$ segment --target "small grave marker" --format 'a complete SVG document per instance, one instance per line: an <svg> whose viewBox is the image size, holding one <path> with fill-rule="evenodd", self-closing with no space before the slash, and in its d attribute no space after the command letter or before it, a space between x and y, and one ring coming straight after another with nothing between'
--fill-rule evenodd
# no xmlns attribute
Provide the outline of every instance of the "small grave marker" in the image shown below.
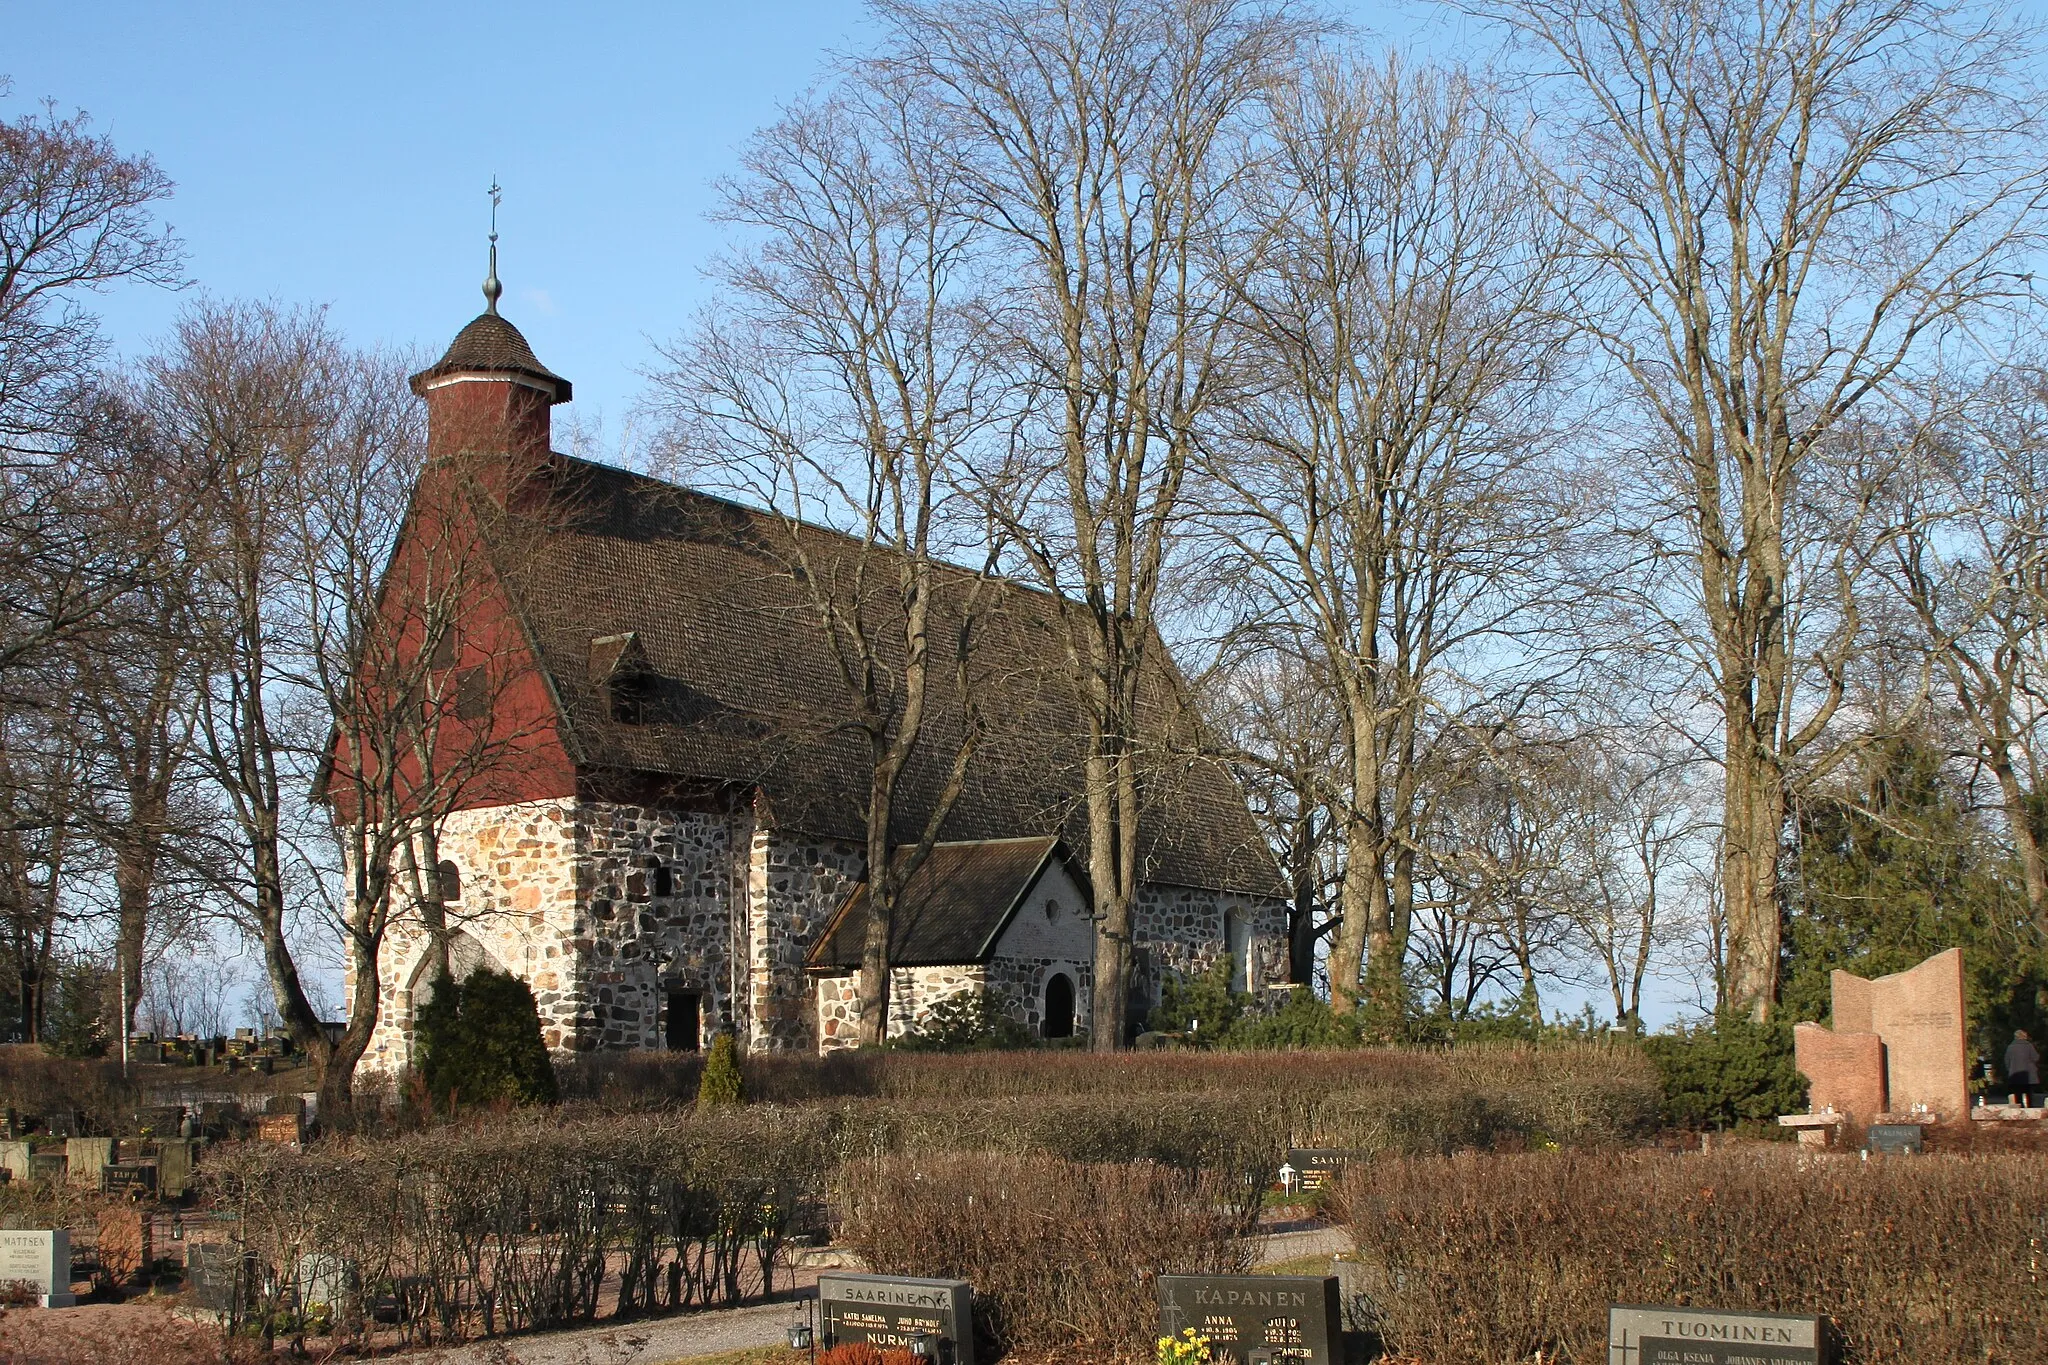
<svg viewBox="0 0 2048 1365"><path fill-rule="evenodd" d="M1892 1155L1917 1155L1923 1151L1923 1126L1918 1124L1876 1124L1868 1128L1866 1136L1866 1150L1873 1153Z"/></svg>
<svg viewBox="0 0 2048 1365"><path fill-rule="evenodd" d="M0 1282L25 1282L37 1287L43 1307L70 1307L76 1302L70 1290L71 1258L68 1230L50 1231L0 1231Z"/></svg>
<svg viewBox="0 0 2048 1365"><path fill-rule="evenodd" d="M68 1169L68 1158L64 1153L46 1151L34 1153L27 1158L30 1178L40 1182L61 1183L66 1180Z"/></svg>
<svg viewBox="0 0 2048 1365"><path fill-rule="evenodd" d="M1297 1360L1319 1365L1340 1365L1343 1358L1337 1278L1329 1277L1231 1276L1161 1276L1158 1280L1161 1336L1174 1336L1189 1328L1209 1339L1212 1357L1248 1363L1254 1359Z"/></svg>
<svg viewBox="0 0 2048 1365"><path fill-rule="evenodd" d="M246 1253L238 1255L232 1247L219 1244L187 1244L184 1285L197 1308L234 1319L251 1303L253 1286L249 1272L251 1259Z"/></svg>
<svg viewBox="0 0 2048 1365"><path fill-rule="evenodd" d="M936 1338L935 1360L942 1365L974 1365L974 1337L971 1313L971 1287L965 1281L836 1273L820 1275L818 1286L823 1347L846 1342L868 1342L882 1349L912 1348L920 1335Z"/></svg>
<svg viewBox="0 0 2048 1365"><path fill-rule="evenodd" d="M125 1193L138 1197L154 1194L158 1171L156 1165L136 1162L110 1164L103 1169L103 1187L107 1193Z"/></svg>
<svg viewBox="0 0 2048 1365"><path fill-rule="evenodd" d="M1715 1311L1673 1307L1614 1306L1610 1308L1608 1365L1829 1365L1823 1321L1817 1317Z"/></svg>
<svg viewBox="0 0 2048 1365"><path fill-rule="evenodd" d="M1293 1148L1286 1153L1286 1164L1294 1168L1296 1175L1295 1187L1303 1194L1326 1189L1345 1165L1357 1155L1347 1150L1326 1148Z"/></svg>

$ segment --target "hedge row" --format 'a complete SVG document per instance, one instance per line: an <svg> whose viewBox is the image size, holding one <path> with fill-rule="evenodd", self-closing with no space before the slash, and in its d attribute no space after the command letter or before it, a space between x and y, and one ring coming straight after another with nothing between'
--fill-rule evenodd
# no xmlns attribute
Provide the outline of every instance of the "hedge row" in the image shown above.
<svg viewBox="0 0 2048 1365"><path fill-rule="evenodd" d="M1951 1365L2043 1361L2043 1324L2048 1324L2048 1163L2022 1155L1858 1160L1773 1146L1708 1154L1611 1153L1398 1159L1357 1170L1338 1183L1337 1199L1364 1259L1384 1343L1399 1360L1425 1365L1518 1365L1537 1358L1565 1365L1604 1363L1606 1310L1611 1303L1666 1303L1832 1316L1854 1365Z"/></svg>

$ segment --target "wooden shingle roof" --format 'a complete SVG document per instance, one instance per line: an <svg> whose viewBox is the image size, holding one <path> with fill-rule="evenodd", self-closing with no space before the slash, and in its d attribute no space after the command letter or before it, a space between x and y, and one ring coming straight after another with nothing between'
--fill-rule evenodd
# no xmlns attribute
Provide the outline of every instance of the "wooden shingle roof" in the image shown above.
<svg viewBox="0 0 2048 1365"><path fill-rule="evenodd" d="M1039 873L1060 847L1056 836L1040 836L1000 840L936 844L911 880L900 889L891 928L890 965L903 967L968 964L987 960L1000 932ZM864 881L853 891L813 949L807 965L816 969L839 970L859 967L869 918L869 884ZM907 860L907 849L898 858L899 867Z"/></svg>
<svg viewBox="0 0 2048 1365"><path fill-rule="evenodd" d="M626 471L555 454L549 473L555 492L543 522L508 519L530 542L501 566L556 694L568 750L585 773L637 774L758 792L776 826L820 837L861 841L870 770L865 740L848 726L846 691L807 593L791 573L793 534L818 575L849 575L861 547L853 538ZM991 726L941 836L951 842L1059 835L1086 867L1082 766L1086 726L1065 661L1056 598L1004 584L984 602L973 659L977 704ZM1140 847L1145 881L1276 896L1286 888L1233 778L1218 761L1196 753L1199 732L1162 645L1140 701L1143 723L1161 741L1143 757ZM935 669L925 734L898 787L896 842L916 840L942 787L965 717L948 674ZM639 659L637 724L618 720L595 662L626 635ZM941 575L930 636L936 643L954 639L973 574L949 568ZM901 627L881 634L886 667L900 659ZM868 607L886 620L888 599L878 590ZM868 582L894 582L869 566Z"/></svg>

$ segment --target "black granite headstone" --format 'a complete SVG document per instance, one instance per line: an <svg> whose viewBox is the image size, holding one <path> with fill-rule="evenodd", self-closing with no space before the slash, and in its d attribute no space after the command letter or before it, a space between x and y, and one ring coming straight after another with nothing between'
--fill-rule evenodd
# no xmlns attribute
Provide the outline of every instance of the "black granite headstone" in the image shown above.
<svg viewBox="0 0 2048 1365"><path fill-rule="evenodd" d="M226 1245L194 1243L186 1247L185 1289L199 1309L221 1314L238 1314L250 1304L253 1288L250 1257Z"/></svg>
<svg viewBox="0 0 2048 1365"><path fill-rule="evenodd" d="M62 1183L68 1175L68 1156L62 1153L44 1152L31 1154L29 1158L29 1173L32 1180L50 1183Z"/></svg>
<svg viewBox="0 0 2048 1365"><path fill-rule="evenodd" d="M1661 1307L1617 1306L1610 1307L1608 1350L1609 1365L1828 1365L1830 1357L1825 1325L1819 1317Z"/></svg>
<svg viewBox="0 0 2048 1365"><path fill-rule="evenodd" d="M820 1275L818 1282L822 1347L848 1342L867 1342L883 1349L912 1348L920 1336L935 1338L935 1359L943 1365L974 1365L974 1336L971 1312L971 1288L966 1281L868 1275L833 1272Z"/></svg>
<svg viewBox="0 0 2048 1365"><path fill-rule="evenodd" d="M1329 1277L1232 1276L1159 1276L1160 1335L1173 1337L1190 1328L1209 1340L1212 1357L1218 1361L1295 1360L1321 1365L1340 1365L1343 1357L1337 1278Z"/></svg>
<svg viewBox="0 0 2048 1365"><path fill-rule="evenodd" d="M1923 1126L1918 1124L1879 1124L1868 1127L1866 1138L1866 1148L1869 1152L1892 1155L1919 1155L1923 1149Z"/></svg>
<svg viewBox="0 0 2048 1365"><path fill-rule="evenodd" d="M1320 1148L1298 1148L1287 1151L1286 1163L1296 1171L1295 1190L1305 1193L1319 1191L1330 1184L1346 1163L1355 1158L1356 1153L1342 1149Z"/></svg>
<svg viewBox="0 0 2048 1365"><path fill-rule="evenodd" d="M138 1195L148 1195L154 1193L158 1167L153 1163L116 1163L103 1167L103 1189L109 1193L126 1193Z"/></svg>

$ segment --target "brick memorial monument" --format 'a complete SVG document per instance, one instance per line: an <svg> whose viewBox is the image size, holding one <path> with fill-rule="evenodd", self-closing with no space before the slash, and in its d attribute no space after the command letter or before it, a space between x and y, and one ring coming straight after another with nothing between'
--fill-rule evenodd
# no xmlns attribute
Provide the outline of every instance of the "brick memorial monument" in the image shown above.
<svg viewBox="0 0 2048 1365"><path fill-rule="evenodd" d="M1673 1307L1612 1306L1609 1319L1608 1365L1829 1365L1828 1337L1819 1317L1705 1310Z"/></svg>
<svg viewBox="0 0 2048 1365"><path fill-rule="evenodd" d="M70 1307L76 1302L71 1289L71 1258L68 1230L32 1231L9 1230L0 1232L0 1284L19 1283L34 1285L43 1307Z"/></svg>
<svg viewBox="0 0 2048 1365"><path fill-rule="evenodd" d="M933 1338L933 1359L940 1365L974 1365L974 1336L971 1312L971 1287L964 1281L831 1272L819 1276L820 1347L864 1341L884 1350L911 1349L920 1337Z"/></svg>
<svg viewBox="0 0 2048 1365"><path fill-rule="evenodd" d="M1212 1359L1250 1365L1253 1360L1310 1362L1314 1365L1343 1365L1338 1279L1334 1277L1234 1276L1161 1276L1158 1280L1161 1336L1175 1336L1190 1328L1209 1340Z"/></svg>
<svg viewBox="0 0 2048 1365"><path fill-rule="evenodd" d="M1965 1117L1968 1110L1967 1051L1961 950L1951 948L1908 970L1869 980L1839 970L1832 974L1832 1027L1800 1022L1794 1029L1796 1065L1809 1082L1808 1115L1783 1115L1779 1123L1811 1131L1823 1141L1832 1127L1845 1122L1861 1126L1885 1121L1924 1122Z"/></svg>

